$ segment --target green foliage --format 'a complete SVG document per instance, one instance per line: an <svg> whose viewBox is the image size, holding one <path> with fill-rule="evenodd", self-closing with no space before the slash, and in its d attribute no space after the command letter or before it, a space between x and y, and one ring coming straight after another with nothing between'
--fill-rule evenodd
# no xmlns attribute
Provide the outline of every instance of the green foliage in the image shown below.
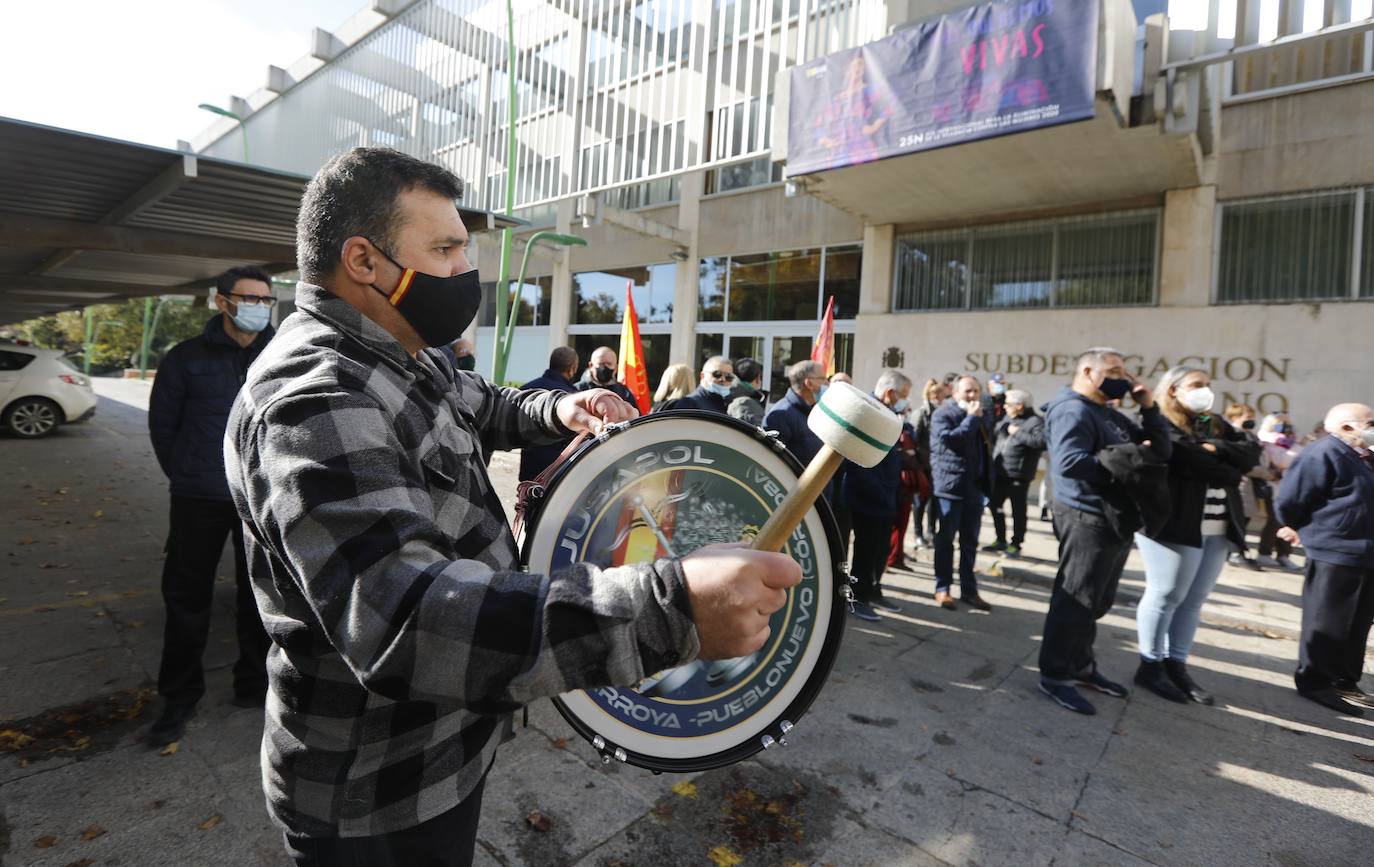
<svg viewBox="0 0 1374 867"><path fill-rule="evenodd" d="M92 369L120 369L137 366L139 362L144 321L145 299L136 298L117 303L93 305L88 309L96 326L92 347ZM169 298L154 298L152 310L157 319L156 328L149 345L149 368L155 368L158 359L172 346L201 332L213 312L206 309L200 297L190 302ZM69 353L79 353L83 348L85 337L85 322L82 310L62 312L29 320L13 327L19 335L40 347L59 349ZM150 315L148 327L154 326Z"/></svg>

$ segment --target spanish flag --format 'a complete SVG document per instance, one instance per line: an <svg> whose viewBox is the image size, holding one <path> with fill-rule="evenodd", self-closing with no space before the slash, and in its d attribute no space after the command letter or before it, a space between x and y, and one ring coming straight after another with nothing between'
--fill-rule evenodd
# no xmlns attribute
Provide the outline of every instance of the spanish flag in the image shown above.
<svg viewBox="0 0 1374 867"><path fill-rule="evenodd" d="M651 407L651 396L636 313L632 296L633 280L627 280L626 301L618 359L617 379L629 389L634 396L641 415L647 415Z"/></svg>
<svg viewBox="0 0 1374 867"><path fill-rule="evenodd" d="M834 329L833 306L834 299L832 295L828 300L827 306L812 351L811 360L820 363L824 367L827 378L834 375L836 371L834 357Z"/></svg>

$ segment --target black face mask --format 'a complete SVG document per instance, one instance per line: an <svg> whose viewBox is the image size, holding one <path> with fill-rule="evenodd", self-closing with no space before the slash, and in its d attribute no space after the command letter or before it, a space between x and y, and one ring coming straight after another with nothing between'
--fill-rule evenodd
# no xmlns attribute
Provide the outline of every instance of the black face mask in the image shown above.
<svg viewBox="0 0 1374 867"><path fill-rule="evenodd" d="M470 355L462 356L456 357L456 368L463 371L475 371L475 356Z"/></svg>
<svg viewBox="0 0 1374 867"><path fill-rule="evenodd" d="M1132 391L1133 385L1131 380L1123 378L1106 378L1099 387L1100 392L1109 400L1118 400L1123 398Z"/></svg>
<svg viewBox="0 0 1374 867"><path fill-rule="evenodd" d="M599 366L594 369L594 379L601 384L608 384L613 380L615 372L615 368L610 368Z"/></svg>
<svg viewBox="0 0 1374 867"><path fill-rule="evenodd" d="M1253 430L1256 425L1255 421L1252 419L1250 420L1243 421L1241 427L1245 430Z"/></svg>
<svg viewBox="0 0 1374 867"><path fill-rule="evenodd" d="M481 289L480 280L476 269L451 277L436 277L400 265L378 245L374 243L374 247L391 263L402 269L402 275L395 289L389 292L372 283L372 288L387 296L389 301L429 347L441 347L449 345L459 338L477 314L481 304Z"/></svg>

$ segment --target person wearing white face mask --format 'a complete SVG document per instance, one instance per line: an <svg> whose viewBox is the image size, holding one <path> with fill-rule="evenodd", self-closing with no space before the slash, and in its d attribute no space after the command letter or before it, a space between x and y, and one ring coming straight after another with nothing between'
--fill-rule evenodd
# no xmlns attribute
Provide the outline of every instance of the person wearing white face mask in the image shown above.
<svg viewBox="0 0 1374 867"><path fill-rule="evenodd" d="M1136 613L1140 660L1134 682L1162 697L1180 703L1191 701L1211 705L1214 698L1191 679L1186 663L1200 619L1201 608L1216 583L1231 545L1244 543L1244 526L1237 485L1260 460L1260 445L1213 414L1216 398L1205 370L1177 366L1166 372L1155 389L1154 400L1168 424L1172 447L1169 464L1170 519L1155 533L1138 532L1134 537L1145 563L1146 589Z"/></svg>
<svg viewBox="0 0 1374 867"><path fill-rule="evenodd" d="M274 300L270 275L257 267L238 267L218 277L214 302L219 313L208 320L202 333L173 347L160 362L151 393L148 417L150 436L159 464L169 481L171 508L162 584L165 613L164 639L157 687L165 706L147 738L157 746L179 740L194 709L206 690L201 658L207 641L216 568L227 538L233 547L237 586L237 633L240 656L233 670L234 701L241 706L262 706L267 686L266 659L269 643L249 583L241 521L232 502L225 471L223 441L230 411L250 366L274 336L269 321Z"/></svg>
<svg viewBox="0 0 1374 867"><path fill-rule="evenodd" d="M714 356L706 361L701 370L699 387L692 393L675 401L666 402L659 411L667 411L693 409L728 414L727 402L737 382L732 362L724 356Z"/></svg>
<svg viewBox="0 0 1374 867"><path fill-rule="evenodd" d="M1374 697L1359 687L1374 610L1374 408L1355 403L1337 405L1328 412L1324 426L1329 435L1312 443L1300 453L1287 473L1275 506L1284 525L1278 533L1289 542L1303 544L1307 557L1303 593L1299 665L1294 676L1299 694L1343 714L1361 716L1365 709L1374 709Z"/></svg>

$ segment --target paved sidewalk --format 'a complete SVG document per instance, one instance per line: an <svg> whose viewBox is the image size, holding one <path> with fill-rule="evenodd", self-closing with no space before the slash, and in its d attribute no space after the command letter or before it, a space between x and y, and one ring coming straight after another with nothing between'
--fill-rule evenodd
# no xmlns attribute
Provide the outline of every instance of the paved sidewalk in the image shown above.
<svg viewBox="0 0 1374 867"><path fill-rule="evenodd" d="M1343 719L1297 697L1291 689L1301 576L1227 570L1207 607L1191 667L1218 698L1218 707L1177 706L1147 695L1095 699L1101 713L1090 719L1059 710L1036 691L1035 663L1055 552L1047 525L1034 521L1025 560L982 562L991 614L943 611L930 600L933 585L925 552L912 573L890 572L885 584L907 610L873 625L852 620L830 684L791 736L792 744L731 768L697 775L657 776L626 766L605 767L545 701L531 707L531 724L500 754L485 797L477 863L516 865L929 865L940 864L1365 865L1374 851L1374 720ZM265 817L259 782L260 715L229 705L233 586L221 582L208 654L210 691L178 752L160 756L138 740L158 708L149 688L156 674L162 617L158 588L168 499L146 436L146 384L101 380L96 418L39 443L0 438L0 557L5 558L0 603L0 858L2 865L284 865L279 833ZM1128 681L1135 662L1133 606L1143 584L1134 556L1116 608L1102 623L1097 647L1105 672ZM513 488L513 455L497 455L492 468L508 504ZM552 823L540 831L528 819L535 809Z"/></svg>

